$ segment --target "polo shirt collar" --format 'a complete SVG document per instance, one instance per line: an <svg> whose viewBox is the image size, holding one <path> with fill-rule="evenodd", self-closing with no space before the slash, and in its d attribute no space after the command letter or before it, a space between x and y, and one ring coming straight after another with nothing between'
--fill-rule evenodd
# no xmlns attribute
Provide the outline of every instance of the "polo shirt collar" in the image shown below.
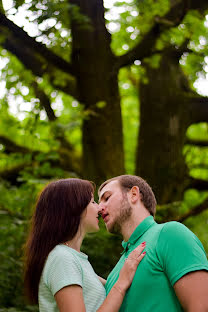
<svg viewBox="0 0 208 312"><path fill-rule="evenodd" d="M154 216L149 216L143 220L137 227L132 234L127 242L123 241L122 244L122 245L124 249L123 253L127 251L130 245L133 245L152 225L156 223L153 217Z"/></svg>

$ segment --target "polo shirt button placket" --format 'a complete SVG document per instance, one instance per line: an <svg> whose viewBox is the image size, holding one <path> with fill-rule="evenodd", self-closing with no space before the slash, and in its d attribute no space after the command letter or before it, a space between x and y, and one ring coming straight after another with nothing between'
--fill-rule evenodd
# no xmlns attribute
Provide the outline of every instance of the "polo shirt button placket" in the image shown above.
<svg viewBox="0 0 208 312"><path fill-rule="evenodd" d="M130 243L127 244L126 253L127 258L129 254L129 249L131 245Z"/></svg>

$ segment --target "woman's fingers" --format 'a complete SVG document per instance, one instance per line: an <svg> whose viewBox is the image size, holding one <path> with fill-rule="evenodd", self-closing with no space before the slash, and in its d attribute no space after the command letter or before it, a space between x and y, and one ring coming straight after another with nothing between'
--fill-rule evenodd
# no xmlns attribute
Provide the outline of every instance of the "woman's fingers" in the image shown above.
<svg viewBox="0 0 208 312"><path fill-rule="evenodd" d="M139 255L138 259L138 263L140 263L140 262L144 257L146 253L147 252L143 252L143 253Z"/></svg>
<svg viewBox="0 0 208 312"><path fill-rule="evenodd" d="M131 253L130 253L128 257L125 261L124 265L121 270L120 272L118 281L117 281L122 289L127 290L131 284L138 266L141 261L144 257L145 256L145 252L143 251L146 245L145 242L136 247Z"/></svg>
<svg viewBox="0 0 208 312"><path fill-rule="evenodd" d="M144 242L138 246L132 251L128 257L128 259L133 259L138 260L139 263L143 258L145 256L146 252L143 252L144 248L146 247L146 243Z"/></svg>

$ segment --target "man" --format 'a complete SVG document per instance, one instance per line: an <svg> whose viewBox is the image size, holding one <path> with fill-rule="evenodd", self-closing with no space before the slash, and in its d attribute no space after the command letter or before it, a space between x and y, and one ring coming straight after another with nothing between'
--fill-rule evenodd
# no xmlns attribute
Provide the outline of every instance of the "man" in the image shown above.
<svg viewBox="0 0 208 312"><path fill-rule="evenodd" d="M131 251L142 242L146 241L146 255L138 268L131 286L126 295L119 311L124 312L133 312L137 311L148 312L174 312L178 311L199 312L208 312L208 263L204 249L198 238L187 228L183 224L176 222L169 222L162 224L158 224L154 221L154 217L156 209L156 200L151 188L144 180L137 176L123 175L108 180L101 185L99 189L99 212L101 213L107 229L111 233L121 233L124 240L122 243L124 250L122 255L119 261L109 276L106 283L106 288L107 294L118 279L119 273L126 259Z"/></svg>

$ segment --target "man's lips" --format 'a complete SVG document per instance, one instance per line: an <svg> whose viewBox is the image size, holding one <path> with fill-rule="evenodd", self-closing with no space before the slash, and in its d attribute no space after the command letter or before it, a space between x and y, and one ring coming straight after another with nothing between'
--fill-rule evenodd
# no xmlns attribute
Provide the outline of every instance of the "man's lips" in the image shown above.
<svg viewBox="0 0 208 312"><path fill-rule="evenodd" d="M106 214L102 214L102 217L105 223L108 221L108 216L110 215Z"/></svg>

